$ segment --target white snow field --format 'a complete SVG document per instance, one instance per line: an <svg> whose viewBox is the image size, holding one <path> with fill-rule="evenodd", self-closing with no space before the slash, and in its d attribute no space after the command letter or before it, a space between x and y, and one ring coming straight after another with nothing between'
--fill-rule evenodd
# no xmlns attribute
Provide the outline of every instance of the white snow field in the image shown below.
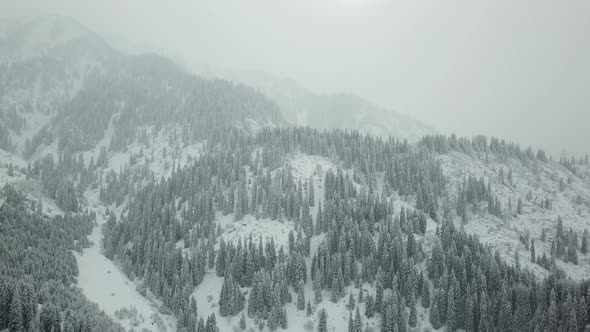
<svg viewBox="0 0 590 332"><path fill-rule="evenodd" d="M136 284L127 278L115 263L101 254L102 232L102 225L106 222L104 216L104 210L97 205L97 194L94 190L93 194L88 195L97 214L97 224L89 238L91 242L91 247L83 250L82 254L74 253L77 260L79 270L78 285L89 300L94 302L114 320L118 322L128 330L134 329L140 331L144 329L151 331L176 331L176 320L173 316L161 314L160 305L157 301L147 299L136 290ZM117 310L126 309L136 313L128 315L117 315Z"/></svg>
<svg viewBox="0 0 590 332"><path fill-rule="evenodd" d="M520 265L533 271L541 278L549 272L530 260L531 253L518 239L528 233L535 242L536 255L540 256L544 252L550 258L551 240L555 237L558 217L562 218L565 232L571 228L580 236L586 228L590 231L590 178L587 166L580 166L581 170L577 176L559 163L551 161L527 167L517 160L510 159L503 163L490 155L488 162L458 152L438 157L450 182L449 187L453 199L455 199L458 187L469 174L491 181L493 194L498 196L504 209L504 218L498 218L485 212L487 204L479 208L480 212L469 214L469 222L463 226L466 232L478 235L481 241L488 244L498 251L507 262L515 263L515 251L518 250ZM567 263L558 259L557 263L573 280L590 279L590 255L578 254L579 264ZM552 200L552 207L548 209L540 207L540 200L548 198ZM523 203L523 214L516 215L517 202L520 197ZM507 176L510 168L513 173L513 185L509 183ZM562 178L567 184L562 192L558 186ZM504 167L504 185L499 176L501 167ZM540 239L543 228L546 233L546 241L542 243ZM578 194L585 203L576 204ZM530 191L533 199L529 201L525 198ZM510 198L512 202L512 210L508 211ZM460 218L456 218L456 224L460 225Z"/></svg>

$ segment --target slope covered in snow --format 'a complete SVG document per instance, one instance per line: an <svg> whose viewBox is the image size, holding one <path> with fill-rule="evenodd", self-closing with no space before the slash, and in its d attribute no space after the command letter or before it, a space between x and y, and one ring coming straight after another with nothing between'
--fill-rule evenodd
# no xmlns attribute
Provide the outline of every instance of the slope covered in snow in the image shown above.
<svg viewBox="0 0 590 332"><path fill-rule="evenodd" d="M465 178L469 176L482 177L491 184L493 194L497 196L503 207L502 216L498 217L487 213L487 205L483 203L469 211L468 222L463 226L468 233L475 234L484 242L492 246L508 261L514 263L517 250L520 264L534 271L540 276L546 276L548 271L531 261L530 240L520 241L524 238L535 240L536 256L542 256L544 252L547 257L551 257L551 247L557 231L557 220L561 217L565 231L572 229L576 235L582 235L585 230L590 230L590 170L586 164L576 165L576 174L558 162L537 163L526 165L517 159L500 160L494 156L481 159L457 152L438 157L449 180L449 189L454 200ZM590 255L580 253L578 264L558 261L559 267L564 269L573 279L580 280L590 278ZM522 213L517 213L519 199L522 203ZM549 208L542 206L548 199L551 203ZM545 232L545 241L540 240Z"/></svg>
<svg viewBox="0 0 590 332"><path fill-rule="evenodd" d="M219 77L253 86L278 104L283 115L291 125L308 126L319 129L341 129L356 130L385 138L391 136L416 142L422 136L435 133L435 129L424 123L396 111L381 107L357 95L344 93L318 94L310 91L293 80L280 78L264 72L228 69L219 69L199 63L185 63L185 66L199 75L214 77Z"/></svg>

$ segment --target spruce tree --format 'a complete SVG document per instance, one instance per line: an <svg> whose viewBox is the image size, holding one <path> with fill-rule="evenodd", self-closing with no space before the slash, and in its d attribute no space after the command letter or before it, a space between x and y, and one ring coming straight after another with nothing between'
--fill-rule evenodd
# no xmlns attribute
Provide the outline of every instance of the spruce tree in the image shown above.
<svg viewBox="0 0 590 332"><path fill-rule="evenodd" d="M439 315L438 296L435 296L434 299L433 304L430 311L430 322L434 329L438 329L442 327L442 323Z"/></svg>
<svg viewBox="0 0 590 332"><path fill-rule="evenodd" d="M304 310L305 310L305 296L303 290L303 286L301 285L302 286L298 287L299 289L297 293L297 310L301 311Z"/></svg>
<svg viewBox="0 0 590 332"><path fill-rule="evenodd" d="M318 332L327 332L328 328L327 327L327 313L325 309L321 309L319 313L319 319L318 328Z"/></svg>
<svg viewBox="0 0 590 332"><path fill-rule="evenodd" d="M427 308L430 307L430 289L429 282L426 280L424 280L423 283L421 298L421 304L423 308Z"/></svg>
<svg viewBox="0 0 590 332"><path fill-rule="evenodd" d="M23 331L23 319L21 298L20 291L20 286L15 286L12 297L8 319L8 325L9 331L14 332L19 332Z"/></svg>
<svg viewBox="0 0 590 332"><path fill-rule="evenodd" d="M577 332L578 330L578 324L576 314L576 310L572 307L568 316L564 331L571 332Z"/></svg>
<svg viewBox="0 0 590 332"><path fill-rule="evenodd" d="M366 308L365 313L366 317L371 318L373 317L374 313L374 302L373 297L372 295L368 295L366 303Z"/></svg>
<svg viewBox="0 0 590 332"><path fill-rule="evenodd" d="M503 286L502 294L500 301L500 307L498 319L497 330L499 332L508 332L512 331L512 306L510 301L508 297L507 290L504 288L507 286Z"/></svg>
<svg viewBox="0 0 590 332"><path fill-rule="evenodd" d="M211 314L207 319L206 325L205 328L205 332L219 332L219 328L218 328L215 316L215 314Z"/></svg>
<svg viewBox="0 0 590 332"><path fill-rule="evenodd" d="M242 331L246 330L246 319L244 313L242 313L240 320L240 327Z"/></svg>
<svg viewBox="0 0 590 332"><path fill-rule="evenodd" d="M348 309L353 311L356 305L354 296L352 292L351 292L349 296L349 300L347 306Z"/></svg>
<svg viewBox="0 0 590 332"><path fill-rule="evenodd" d="M362 332L362 320L360 312L360 310L357 306L354 321L354 325L353 332Z"/></svg>
<svg viewBox="0 0 590 332"><path fill-rule="evenodd" d="M585 298L584 296L581 296L578 302L577 310L576 313L576 317L578 324L578 326L579 330L583 330L584 328L587 324L588 311Z"/></svg>
<svg viewBox="0 0 590 332"><path fill-rule="evenodd" d="M471 294L468 291L466 297L467 295L465 306L465 319L464 328L466 332L473 332L475 331L474 318L474 306Z"/></svg>
<svg viewBox="0 0 590 332"><path fill-rule="evenodd" d="M417 323L417 312L416 307L415 305L411 305L410 309L410 313L409 322L408 321L409 326L413 328L416 327Z"/></svg>
<svg viewBox="0 0 590 332"><path fill-rule="evenodd" d="M451 287L447 295L448 304L447 305L447 313L446 317L447 331L452 332L456 330L456 316L455 297L454 290L452 286Z"/></svg>

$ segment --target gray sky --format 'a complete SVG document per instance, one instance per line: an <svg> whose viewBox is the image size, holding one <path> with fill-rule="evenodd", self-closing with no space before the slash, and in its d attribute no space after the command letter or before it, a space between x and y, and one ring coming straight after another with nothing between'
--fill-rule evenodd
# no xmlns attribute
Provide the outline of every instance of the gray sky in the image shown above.
<svg viewBox="0 0 590 332"><path fill-rule="evenodd" d="M413 116L430 124L441 131L469 135L480 133L516 140L524 145L542 146L555 155L563 148L578 154L590 152L590 0L490 0L486 1L432 0L220 0L198 1L112 0L90 1L81 0L23 1L6 0L0 3L0 11L14 10L58 13L73 17L103 35L115 35L190 59L205 61L215 66L259 70L294 79L316 92L354 92L379 104Z"/></svg>

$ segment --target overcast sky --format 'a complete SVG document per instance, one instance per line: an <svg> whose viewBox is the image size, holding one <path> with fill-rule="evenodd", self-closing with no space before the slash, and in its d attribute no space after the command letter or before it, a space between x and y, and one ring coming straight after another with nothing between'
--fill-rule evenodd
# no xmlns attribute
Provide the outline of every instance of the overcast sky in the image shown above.
<svg viewBox="0 0 590 332"><path fill-rule="evenodd" d="M315 92L353 92L384 106L413 116L444 132L456 132L461 135L484 134L498 136L545 148L555 154L563 148L577 154L590 152L590 0L491 0L487 1L423 0L219 0L197 1L111 0L89 1L82 0L18 1L7 0L0 3L0 11L28 11L58 13L72 17L103 35L115 36L189 59L204 61L215 66L259 70L294 79Z"/></svg>

